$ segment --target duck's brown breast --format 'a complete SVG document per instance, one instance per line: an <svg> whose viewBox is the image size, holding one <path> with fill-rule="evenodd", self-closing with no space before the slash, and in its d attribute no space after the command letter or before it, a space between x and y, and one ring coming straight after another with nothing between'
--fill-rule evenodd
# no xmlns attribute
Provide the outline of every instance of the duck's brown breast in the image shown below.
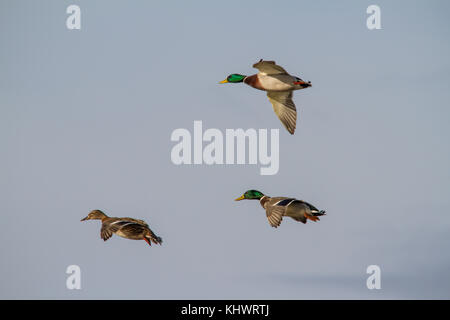
<svg viewBox="0 0 450 320"><path fill-rule="evenodd" d="M265 208L266 203L270 200L270 197L266 196L264 196L259 200L262 207Z"/></svg>
<svg viewBox="0 0 450 320"><path fill-rule="evenodd" d="M245 79L244 77L244 83L245 83L250 86L256 89L257 89L265 91L265 90L262 85L259 79L257 74L249 76L248 75Z"/></svg>

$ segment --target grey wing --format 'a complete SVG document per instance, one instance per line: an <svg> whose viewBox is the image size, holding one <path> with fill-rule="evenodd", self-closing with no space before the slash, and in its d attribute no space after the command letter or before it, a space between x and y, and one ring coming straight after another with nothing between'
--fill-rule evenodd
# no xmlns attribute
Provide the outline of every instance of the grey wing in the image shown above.
<svg viewBox="0 0 450 320"><path fill-rule="evenodd" d="M297 221L299 221L305 224L307 220L305 213L307 212L308 208L302 201L296 200L289 204L289 205L286 209L286 216L288 216L292 218Z"/></svg>
<svg viewBox="0 0 450 320"><path fill-rule="evenodd" d="M258 69L260 73L269 74L267 75L278 74L287 74L287 73L281 66L277 65L276 65L275 61L265 61L261 59L260 61L254 64L253 65L254 68Z"/></svg>
<svg viewBox="0 0 450 320"><path fill-rule="evenodd" d="M312 212L316 211L319 212L321 211L314 206L307 202L302 200L297 200L301 202L308 207L309 207L309 208Z"/></svg>
<svg viewBox="0 0 450 320"><path fill-rule="evenodd" d="M272 206L268 206L266 210L266 214L268 219L268 221L271 226L276 228L281 224L283 215L284 215L285 208L283 207Z"/></svg>
<svg viewBox="0 0 450 320"><path fill-rule="evenodd" d="M294 134L296 128L297 114L296 108L294 103L292 99L292 91L276 92L272 91L267 93L268 98L272 105L275 112L280 120L284 126L289 132L290 134Z"/></svg>

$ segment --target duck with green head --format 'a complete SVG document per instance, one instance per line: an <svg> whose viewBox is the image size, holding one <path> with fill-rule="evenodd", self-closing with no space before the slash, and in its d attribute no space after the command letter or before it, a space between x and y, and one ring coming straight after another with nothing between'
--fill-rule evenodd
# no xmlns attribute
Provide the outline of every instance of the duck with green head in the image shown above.
<svg viewBox="0 0 450 320"><path fill-rule="evenodd" d="M262 58L259 62L254 64L253 67L259 70L259 73L249 76L238 74L232 74L219 83L244 83L256 89L266 91L269 99L275 112L289 133L294 134L296 127L297 114L296 107L292 99L293 91L311 87L311 82L304 82L301 78L288 74L281 66L276 65L275 61L263 61Z"/></svg>
<svg viewBox="0 0 450 320"><path fill-rule="evenodd" d="M234 201L247 200L259 200L260 204L266 210L266 214L269 224L273 227L277 228L281 223L283 216L288 216L295 220L305 224L307 220L316 221L320 220L319 217L325 215L325 210L319 210L314 206L304 201L293 198L285 197L270 197L257 190L248 190L241 196Z"/></svg>

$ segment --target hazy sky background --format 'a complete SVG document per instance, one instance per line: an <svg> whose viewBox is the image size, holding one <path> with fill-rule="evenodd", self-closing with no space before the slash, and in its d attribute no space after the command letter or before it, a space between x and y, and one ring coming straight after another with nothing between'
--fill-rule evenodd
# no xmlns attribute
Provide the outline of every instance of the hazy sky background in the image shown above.
<svg viewBox="0 0 450 320"><path fill-rule="evenodd" d="M450 298L450 153L449 146L450 126L450 40L449 2L443 1L175 1L4 1L0 1L0 210L2 219L0 237L0 298L77 299L282 299L337 299ZM193 120L203 120L203 128L280 128L280 170L276 176L259 176L259 165L203 166L175 166L170 159L172 130L179 128L193 129ZM294 137L283 129L264 93L243 85L218 85L230 73L254 74L252 64L262 58L275 60L289 72L313 83L313 87L293 94L300 116ZM291 196L306 200L329 213L318 223L301 224L286 218L279 229L271 228L259 203L250 201L236 202L232 200L252 187L272 196ZM79 222L90 210L99 208L112 216L130 216L143 219L165 240L161 247L114 236L105 243L99 237L100 221ZM66 7L71 4L81 5L82 29L71 31L66 28ZM82 290L66 290L66 267L72 264L81 266ZM382 267L382 290L366 289L366 267L372 264ZM366 8L371 4L380 5L382 30L369 31L366 26Z"/></svg>

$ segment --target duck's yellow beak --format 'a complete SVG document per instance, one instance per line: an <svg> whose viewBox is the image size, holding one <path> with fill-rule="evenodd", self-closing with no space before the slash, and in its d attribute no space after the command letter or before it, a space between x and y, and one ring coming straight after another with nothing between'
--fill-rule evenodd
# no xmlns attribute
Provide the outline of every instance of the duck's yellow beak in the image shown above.
<svg viewBox="0 0 450 320"><path fill-rule="evenodd" d="M235 199L235 201L239 201L245 199L244 195L240 196L240 197Z"/></svg>
<svg viewBox="0 0 450 320"><path fill-rule="evenodd" d="M219 84L228 83L228 80L226 79L224 80L219 82Z"/></svg>

